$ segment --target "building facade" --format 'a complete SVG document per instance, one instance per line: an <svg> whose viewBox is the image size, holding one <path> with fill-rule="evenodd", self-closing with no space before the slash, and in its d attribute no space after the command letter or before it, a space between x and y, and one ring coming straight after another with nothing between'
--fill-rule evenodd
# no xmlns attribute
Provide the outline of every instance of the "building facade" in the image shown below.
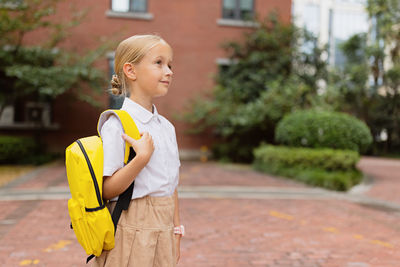
<svg viewBox="0 0 400 267"><path fill-rule="evenodd" d="M213 77L218 70L218 65L226 62L226 55L220 45L225 41L242 39L243 32L250 30L256 25L245 20L256 14L262 18L275 9L285 21L289 22L291 18L291 0L164 0L92 0L82 1L74 0L61 3L58 9L57 18L67 20L77 11L87 10L87 15L82 23L77 27L72 29L69 37L62 45L81 53L93 49L105 41L115 40L116 44L120 41L132 35L154 33L160 34L172 47L174 52L173 63L173 79L168 95L156 100L157 110L172 122L176 128L178 144L182 151L198 150L201 146L210 144L211 139L206 136L192 136L185 133L189 126L177 119L175 115L181 114L187 109L191 99L203 93L212 90L214 83ZM102 108L95 108L83 102L78 101L69 95L64 95L56 99L51 105L43 107L31 102L31 108L24 107L29 114L34 114L37 119L46 120L46 125L43 137L49 145L51 150L62 151L69 144L79 137L96 134L96 126L98 117L101 111L110 107L117 107L121 104L106 92L106 88L102 88L103 92L98 98L102 104ZM6 126L0 122L2 132L10 134L31 134L35 129L28 123L12 123L12 116L8 115ZM109 51L107 59L97 64L111 77L112 72L113 58L113 51ZM29 36L25 42L33 44L46 37L46 33L39 32Z"/></svg>
<svg viewBox="0 0 400 267"><path fill-rule="evenodd" d="M343 65L345 59L339 47L345 41L354 34L370 32L371 26L366 9L366 0L293 0L292 14L294 23L298 26L306 29L318 37L318 41L321 46L328 45L329 51L327 58L330 65L339 67Z"/></svg>

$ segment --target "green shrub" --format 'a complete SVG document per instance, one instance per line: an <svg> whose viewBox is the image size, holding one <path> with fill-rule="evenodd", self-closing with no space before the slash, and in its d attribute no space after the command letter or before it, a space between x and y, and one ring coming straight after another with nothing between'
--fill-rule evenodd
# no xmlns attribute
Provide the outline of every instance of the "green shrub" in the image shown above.
<svg viewBox="0 0 400 267"><path fill-rule="evenodd" d="M282 164L286 166L296 166L306 168L318 168L326 170L345 170L343 171L354 169L356 164L359 160L359 156L357 152L349 150L336 150L324 148L320 149L304 148L294 148L281 146L263 145L254 151L256 161L268 162L276 164Z"/></svg>
<svg viewBox="0 0 400 267"><path fill-rule="evenodd" d="M263 145L253 151L255 159L254 164L255 169L272 174L292 178L311 185L341 191L345 191L361 181L362 175L355 166L359 159L358 152L347 150L320 149L302 148L295 148L267 145Z"/></svg>
<svg viewBox="0 0 400 267"><path fill-rule="evenodd" d="M25 137L4 136L0 136L0 164L11 163L25 163L28 159L33 157L37 151L37 147L35 142L33 138Z"/></svg>
<svg viewBox="0 0 400 267"><path fill-rule="evenodd" d="M329 148L338 149L352 150L364 153L372 143L372 137L368 126L363 122L354 117L343 113L334 112L307 110L309 111L298 111L285 116L278 124L276 130L275 139L277 142L288 146L297 147Z"/></svg>

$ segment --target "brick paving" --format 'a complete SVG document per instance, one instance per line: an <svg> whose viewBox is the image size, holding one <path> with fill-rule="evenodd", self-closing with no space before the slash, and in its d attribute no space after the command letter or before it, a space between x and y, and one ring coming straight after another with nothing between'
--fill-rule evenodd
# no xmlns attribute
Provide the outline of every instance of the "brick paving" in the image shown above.
<svg viewBox="0 0 400 267"><path fill-rule="evenodd" d="M18 185L16 188L21 189L34 189L50 187L61 186L68 186L68 182L66 178L66 172L62 161L58 161L49 165L49 168L43 169L34 179L30 179L24 183Z"/></svg>
<svg viewBox="0 0 400 267"><path fill-rule="evenodd" d="M182 222L186 225L187 233L181 244L181 260L178 266L272 266L373 267L400 266L400 216L399 211L374 208L336 199L317 200L305 199L238 199L226 197L222 198L181 198L180 202ZM66 200L41 200L39 201L0 201L0 266L85 266L85 253L76 241L73 231L69 229L69 220ZM181 185L194 186L205 185L218 187L224 185L241 186L296 188L308 188L295 182L254 172L246 166L228 165L213 163L182 162L181 177ZM359 166L375 179L371 189L364 194L389 201L397 201L395 190L397 180L385 172L390 167L390 173L400 173L400 161L369 158L363 158ZM25 183L13 184L18 188L66 187L65 174L61 161L43 169L34 177L25 176Z"/></svg>
<svg viewBox="0 0 400 267"><path fill-rule="evenodd" d="M400 204L400 196L399 192L400 188L400 160L390 159L382 159L369 157L365 157L359 162L358 167L363 170L364 173L372 177L379 177L379 179L373 179L372 183L372 187L367 193L367 195L384 200Z"/></svg>
<svg viewBox="0 0 400 267"><path fill-rule="evenodd" d="M188 222L191 228L183 244L182 253L182 266L349 266L356 263L366 266L399 266L400 258L398 251L400 240L398 221L398 217L394 217L382 212L366 209L353 204L330 201L288 200L200 200L183 200L183 221Z"/></svg>
<svg viewBox="0 0 400 267"><path fill-rule="evenodd" d="M260 173L252 170L251 166L247 165L231 164L224 164L213 162L202 163L196 162L184 162L181 167L180 172L180 185L201 186L211 185L216 186L230 185L231 186L257 186L280 187L307 187L303 184L286 178L281 178Z"/></svg>

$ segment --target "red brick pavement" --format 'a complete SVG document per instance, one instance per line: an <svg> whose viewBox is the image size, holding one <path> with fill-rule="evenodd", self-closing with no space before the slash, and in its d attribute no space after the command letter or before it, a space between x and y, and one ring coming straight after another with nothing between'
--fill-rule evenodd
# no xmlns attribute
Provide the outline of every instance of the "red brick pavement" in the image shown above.
<svg viewBox="0 0 400 267"><path fill-rule="evenodd" d="M333 266L399 266L400 258L400 229L398 225L398 216L379 211L364 208L357 205L336 201L280 200L181 199L181 217L187 228L187 234L182 242L182 258L179 266ZM30 266L84 266L85 255L75 239L72 231L68 228L69 220L66 210L66 201L61 200L39 202L32 212L26 212L1 240L0 249L1 266L18 266L31 260ZM20 205L33 205L28 201L21 201ZM38 264L32 264L36 259Z"/></svg>
<svg viewBox="0 0 400 267"><path fill-rule="evenodd" d="M202 163L185 161L182 164L180 171L180 185L202 186L207 185L220 186L218 185L245 186L258 186L281 187L306 187L304 184L284 178L280 178L256 172L252 170L251 166L247 165L224 164L213 162ZM68 182L66 178L65 168L62 161L51 164L50 168L46 169L39 173L37 177L15 187L21 189L32 188L45 188L50 186L57 187L63 187L68 186Z"/></svg>
<svg viewBox="0 0 400 267"><path fill-rule="evenodd" d="M369 157L363 157L359 162L358 166L365 174L369 175L372 179L372 183L371 188L366 194L369 196L380 199L400 204L400 160L379 158Z"/></svg>
<svg viewBox="0 0 400 267"><path fill-rule="evenodd" d="M398 217L392 216L382 212L366 209L356 205L334 201L278 200L183 200L183 221L190 226L189 233L183 242L182 255L182 266L352 266L399 266L400 258L400 240L398 223Z"/></svg>
<svg viewBox="0 0 400 267"><path fill-rule="evenodd" d="M221 199L180 199L182 222L186 225L187 234L182 241L180 266L302 266L306 267L319 266L379 267L400 266L400 238L399 213L375 209L339 200L291 200ZM69 229L69 220L66 200L49 200L45 201L0 201L0 266L84 266L85 254L75 239L73 231ZM253 172L247 168L211 163L204 164L182 162L182 185L238 185L299 187L296 183ZM56 164L40 173L39 177L27 181L32 188L67 185L62 177L63 167ZM372 170L380 168L386 169L387 165L369 158L361 163L362 168L378 162ZM376 182L370 192L374 194L375 186L379 186L380 172L374 172ZM388 192L392 193L390 183L386 183ZM17 186L25 188L26 184Z"/></svg>
<svg viewBox="0 0 400 267"><path fill-rule="evenodd" d="M180 172L180 185L203 186L209 185L218 186L224 185L237 186L257 186L280 187L305 187L304 184L285 178L280 178L268 175L253 171L250 165L228 164L224 164L213 162L202 163L196 162L184 162L181 167Z"/></svg>
<svg viewBox="0 0 400 267"><path fill-rule="evenodd" d="M24 183L18 185L16 188L21 189L37 189L49 187L68 186L68 182L66 178L66 173L64 163L63 161L58 161L49 165L49 167L40 172L36 178L31 179Z"/></svg>

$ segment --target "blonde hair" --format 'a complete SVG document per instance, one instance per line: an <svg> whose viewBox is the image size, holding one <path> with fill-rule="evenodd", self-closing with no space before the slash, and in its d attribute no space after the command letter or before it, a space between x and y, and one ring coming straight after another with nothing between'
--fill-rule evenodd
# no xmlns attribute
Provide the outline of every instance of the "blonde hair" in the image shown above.
<svg viewBox="0 0 400 267"><path fill-rule="evenodd" d="M129 88L128 87L127 79L123 71L123 67L125 63L133 63L131 64L139 63L148 51L153 47L161 42L166 42L161 36L154 34L149 34L147 35L135 35L128 38L122 41L118 46L115 52L114 67L114 74L111 81L111 93L115 95L126 95Z"/></svg>

